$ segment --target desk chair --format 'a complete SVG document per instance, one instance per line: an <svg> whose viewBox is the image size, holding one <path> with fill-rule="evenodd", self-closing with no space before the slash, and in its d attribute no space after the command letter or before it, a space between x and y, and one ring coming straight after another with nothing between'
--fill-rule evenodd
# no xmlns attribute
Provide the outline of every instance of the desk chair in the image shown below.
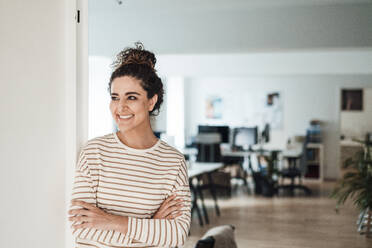
<svg viewBox="0 0 372 248"><path fill-rule="evenodd" d="M291 182L291 183L286 185L282 184L278 186L278 190L282 189L286 189L290 191L291 195L294 195L294 190L297 189L303 190L307 195L311 195L311 190L307 187L303 185L302 184L302 178L305 174L307 169L306 158L306 148L307 142L305 141L302 146L302 150L300 153L296 154L283 154L283 156L288 162L288 168L282 169L279 174L283 178L281 179L290 178ZM295 183L295 179L298 178L300 183L296 184Z"/></svg>
<svg viewBox="0 0 372 248"><path fill-rule="evenodd" d="M244 158L242 157L227 156L223 156L222 159L223 164L224 162L225 167L225 171L229 172L231 176L231 178L242 180L245 187L246 187L248 194L250 194L250 189L248 185L247 178L248 174L246 170L243 168ZM229 190L229 195L231 195L231 190Z"/></svg>
<svg viewBox="0 0 372 248"><path fill-rule="evenodd" d="M218 133L199 133L195 138L195 143L198 150L197 158L196 162L221 162L221 152L220 148L221 140L221 135ZM197 193L202 203L202 208L204 215L206 224L209 224L209 220L205 205L204 200L203 190L209 190L214 202L215 209L217 216L220 216L220 210L218 205L217 200L216 188L220 186L214 182L212 174L210 173L202 176L197 176L197 182L196 187Z"/></svg>
<svg viewBox="0 0 372 248"><path fill-rule="evenodd" d="M220 162L221 160L221 152L220 148L221 140L221 135L218 133L199 133L195 138L195 144L197 148L198 152L197 157L197 162Z"/></svg>
<svg viewBox="0 0 372 248"><path fill-rule="evenodd" d="M266 197L272 197L278 193L276 176L278 171L277 164L278 160L278 156L281 151L279 150L266 150L261 148L254 151L257 158L257 165L255 170L251 166L252 176L255 186L254 191L256 195L262 195Z"/></svg>

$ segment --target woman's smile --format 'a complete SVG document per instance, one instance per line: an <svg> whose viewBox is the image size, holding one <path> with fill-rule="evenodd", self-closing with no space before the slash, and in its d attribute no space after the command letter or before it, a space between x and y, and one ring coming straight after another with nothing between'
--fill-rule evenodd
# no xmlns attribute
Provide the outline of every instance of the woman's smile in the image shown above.
<svg viewBox="0 0 372 248"><path fill-rule="evenodd" d="M128 122L133 119L134 115L132 114L128 114L130 115L117 115L117 118L119 123L123 123Z"/></svg>
<svg viewBox="0 0 372 248"><path fill-rule="evenodd" d="M111 98L110 109L120 131L128 133L130 131L139 132L143 132L144 130L151 129L149 119L149 113L153 108L156 102L156 98L147 99L147 93L141 85L141 81L132 77L128 76L123 76L115 79L112 83L111 94Z"/></svg>
<svg viewBox="0 0 372 248"><path fill-rule="evenodd" d="M117 116L121 119L128 119L134 116L135 115L131 114L129 115L119 115Z"/></svg>

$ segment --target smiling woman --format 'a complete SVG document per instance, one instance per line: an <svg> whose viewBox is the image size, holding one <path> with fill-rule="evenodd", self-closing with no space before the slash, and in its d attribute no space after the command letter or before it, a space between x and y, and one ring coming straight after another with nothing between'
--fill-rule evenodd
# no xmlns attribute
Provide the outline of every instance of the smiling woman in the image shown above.
<svg viewBox="0 0 372 248"><path fill-rule="evenodd" d="M160 247L179 246L184 243L190 227L190 192L188 182L187 170L183 156L180 152L154 136L150 123L150 116L157 113L163 100L163 85L154 68L156 61L154 54L143 49L142 44L137 43L135 48L129 48L124 50L118 55L114 70L110 78L109 89L111 96L110 110L119 129L118 133L113 133L92 139L82 148L77 166L73 190L71 208L69 212L77 247Z"/></svg>
<svg viewBox="0 0 372 248"><path fill-rule="evenodd" d="M153 110L159 96L156 94L149 98L147 92L142 88L140 80L130 76L121 76L123 77L116 78L112 81L111 90L111 99L110 108L112 115L120 130L119 135L120 135L123 140L127 136L133 133L136 137L135 133L142 132L148 132L152 133L152 130L148 128L149 114ZM145 138L149 138L156 139L150 135ZM138 142L148 142L145 140L138 140ZM131 141L122 140L127 144ZM141 144L132 144L135 146L141 146ZM125 136L120 134L120 133L125 134ZM130 140L134 141L136 140L132 139Z"/></svg>

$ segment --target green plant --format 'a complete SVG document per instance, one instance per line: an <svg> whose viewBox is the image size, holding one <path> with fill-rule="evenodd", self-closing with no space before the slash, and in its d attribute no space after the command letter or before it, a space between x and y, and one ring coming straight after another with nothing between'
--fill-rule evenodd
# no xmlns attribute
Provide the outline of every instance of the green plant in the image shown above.
<svg viewBox="0 0 372 248"><path fill-rule="evenodd" d="M338 183L331 194L331 198L332 197L337 199L336 211L338 211L340 205L343 205L347 199L353 200L354 205L358 207L361 210L372 209L372 163L371 150L372 144L369 142L354 140L364 145L362 146L365 148L359 152L352 157L347 159L343 165L343 168L351 170L346 173Z"/></svg>

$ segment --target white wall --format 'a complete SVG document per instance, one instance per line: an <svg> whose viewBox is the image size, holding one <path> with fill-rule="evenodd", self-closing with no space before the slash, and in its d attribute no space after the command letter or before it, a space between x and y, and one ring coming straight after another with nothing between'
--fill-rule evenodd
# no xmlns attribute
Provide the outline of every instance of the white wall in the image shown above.
<svg viewBox="0 0 372 248"><path fill-rule="evenodd" d="M219 76L224 77L240 77L256 75L274 76L279 75L339 75L372 74L372 47L361 49L347 49L315 50L268 52L213 54L183 54L161 55L157 57L158 59L157 65L159 73L164 76L205 77L215 77Z"/></svg>
<svg viewBox="0 0 372 248"><path fill-rule="evenodd" d="M355 87L372 86L372 76L309 76L304 75L300 76L262 76L234 78L229 77L205 78L189 78L185 84L185 90L186 94L185 99L186 124L185 125L186 135L195 134L197 125L201 123L208 123L204 115L206 97L210 95L214 95L226 97L225 119L215 122L215 124L225 124L240 125L246 123L244 111L248 111L249 107L253 108L256 106L244 106L244 104L251 104L250 100L244 98L256 93L260 94L263 92L280 92L283 98L284 116L283 130L273 130L271 145L275 147L284 147L285 143L290 136L297 135L304 135L311 119L319 119L325 122L324 129L325 157L325 178L333 179L338 177L339 143L339 100L341 87ZM242 105L239 109L239 104Z"/></svg>
<svg viewBox="0 0 372 248"><path fill-rule="evenodd" d="M367 132L372 132L372 88L364 88L363 105L363 111L341 111L341 133L347 138L353 138L364 139Z"/></svg>
<svg viewBox="0 0 372 248"><path fill-rule="evenodd" d="M110 110L109 111L110 95L108 89L108 84L110 79L111 73L111 66L112 62L110 58L98 56L90 56L89 59L89 126L89 139L107 134L113 131L114 124Z"/></svg>
<svg viewBox="0 0 372 248"><path fill-rule="evenodd" d="M68 1L52 0L24 1L0 1L0 27L1 31L0 46L0 78L2 89L0 93L0 107L2 119L0 126L1 134L0 144L1 166L0 194L2 195L0 217L0 247L16 248L23 247L64 247L65 241L65 165L66 124L65 105L65 70L66 40L65 25L67 21L65 14L66 6Z"/></svg>

